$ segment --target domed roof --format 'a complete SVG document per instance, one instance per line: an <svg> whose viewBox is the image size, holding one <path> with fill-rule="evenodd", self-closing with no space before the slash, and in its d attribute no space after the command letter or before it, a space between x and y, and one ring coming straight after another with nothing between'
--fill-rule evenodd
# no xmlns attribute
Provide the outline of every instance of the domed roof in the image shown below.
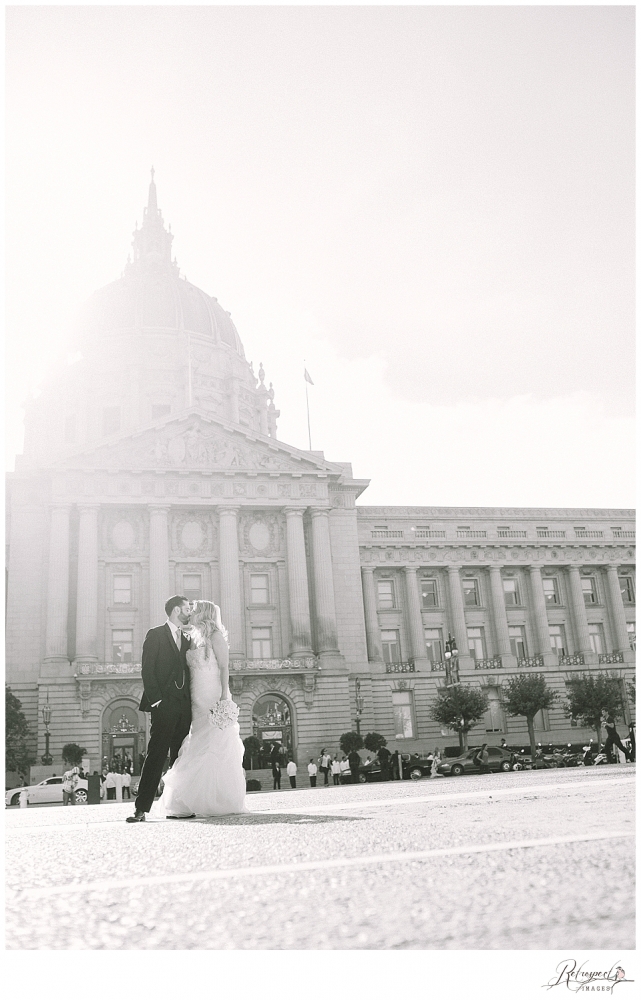
<svg viewBox="0 0 641 1000"><path fill-rule="evenodd" d="M222 308L216 299L181 277L176 261L171 259L171 243L174 235L165 229L162 214L157 207L153 168L148 204L144 211L142 228L135 231L133 243L134 259L128 262L123 277L95 292L86 303L81 315L81 326L88 334L128 329L151 330L177 330L204 335L231 348L244 358L244 350L237 331L229 313Z"/></svg>

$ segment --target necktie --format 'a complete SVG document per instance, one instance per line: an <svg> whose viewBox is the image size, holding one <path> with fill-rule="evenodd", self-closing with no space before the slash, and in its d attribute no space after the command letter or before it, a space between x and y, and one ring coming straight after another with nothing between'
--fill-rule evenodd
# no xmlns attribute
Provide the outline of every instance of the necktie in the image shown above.
<svg viewBox="0 0 641 1000"><path fill-rule="evenodd" d="M175 638L176 645L179 651L181 650L182 638L181 630L180 629L176 629Z"/></svg>

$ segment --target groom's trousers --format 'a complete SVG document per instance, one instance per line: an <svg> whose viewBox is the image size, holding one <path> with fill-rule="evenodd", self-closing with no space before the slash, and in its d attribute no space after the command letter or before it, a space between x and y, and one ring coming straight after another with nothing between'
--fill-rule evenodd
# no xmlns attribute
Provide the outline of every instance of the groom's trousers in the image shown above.
<svg viewBox="0 0 641 1000"><path fill-rule="evenodd" d="M167 757L168 751L170 756L170 766L174 764L183 741L189 732L191 721L191 705L188 696L179 699L169 698L163 699L158 707L151 709L151 729L147 755L144 763L135 805L137 811L150 812Z"/></svg>

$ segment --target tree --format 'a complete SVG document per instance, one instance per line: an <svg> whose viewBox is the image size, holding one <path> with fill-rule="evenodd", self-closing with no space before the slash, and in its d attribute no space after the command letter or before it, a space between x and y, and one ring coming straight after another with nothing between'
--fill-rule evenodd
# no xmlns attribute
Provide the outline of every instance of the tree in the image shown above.
<svg viewBox="0 0 641 1000"><path fill-rule="evenodd" d="M341 735L339 743L344 754L348 755L353 752L362 749L364 745L363 737L358 732L351 731Z"/></svg>
<svg viewBox="0 0 641 1000"><path fill-rule="evenodd" d="M64 762L72 766L80 766L83 757L87 755L87 750L74 743L69 743L64 746L62 750L62 758Z"/></svg>
<svg viewBox="0 0 641 1000"><path fill-rule="evenodd" d="M260 754L262 746L261 742L255 735L250 735L244 740L245 754L249 759L249 770L253 770L253 757Z"/></svg>
<svg viewBox="0 0 641 1000"><path fill-rule="evenodd" d="M597 735L597 744L601 746L601 729L604 716L618 716L622 714L621 688L619 679L606 673L581 674L567 681L567 701L565 705L565 715L580 720L585 726L594 729Z"/></svg>
<svg viewBox="0 0 641 1000"><path fill-rule="evenodd" d="M9 771L14 771L24 776L31 765L35 764L36 757L30 750L28 745L34 738L22 709L22 703L13 693L9 686L5 686L5 768Z"/></svg>
<svg viewBox="0 0 641 1000"><path fill-rule="evenodd" d="M364 739L364 748L376 754L387 745L387 741L385 737L380 734L375 732L367 733Z"/></svg>
<svg viewBox="0 0 641 1000"><path fill-rule="evenodd" d="M430 717L441 725L458 733L461 750L467 749L467 735L477 722L482 718L488 707L488 699L481 689L468 685L459 684L448 688L442 687L437 690L437 697L432 706Z"/></svg>
<svg viewBox="0 0 641 1000"><path fill-rule="evenodd" d="M509 716L525 716L527 723L533 763L536 755L536 745L534 725L534 718L539 711L550 708L558 697L557 692L548 688L544 674L525 674L510 678L503 689L503 705Z"/></svg>

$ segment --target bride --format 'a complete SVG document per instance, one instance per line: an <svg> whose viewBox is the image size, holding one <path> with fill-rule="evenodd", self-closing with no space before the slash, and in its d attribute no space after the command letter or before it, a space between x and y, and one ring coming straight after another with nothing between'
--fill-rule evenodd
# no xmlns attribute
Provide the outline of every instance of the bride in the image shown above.
<svg viewBox="0 0 641 1000"><path fill-rule="evenodd" d="M213 816L249 812L245 803L245 776L242 766L244 747L239 735L238 708L231 699L229 687L229 655L227 632L221 622L220 609L213 602L200 600L195 602L189 621L191 646L186 655L190 673L192 719L190 733L185 739L174 764L164 777L164 790L157 807L158 813L174 817Z"/></svg>

